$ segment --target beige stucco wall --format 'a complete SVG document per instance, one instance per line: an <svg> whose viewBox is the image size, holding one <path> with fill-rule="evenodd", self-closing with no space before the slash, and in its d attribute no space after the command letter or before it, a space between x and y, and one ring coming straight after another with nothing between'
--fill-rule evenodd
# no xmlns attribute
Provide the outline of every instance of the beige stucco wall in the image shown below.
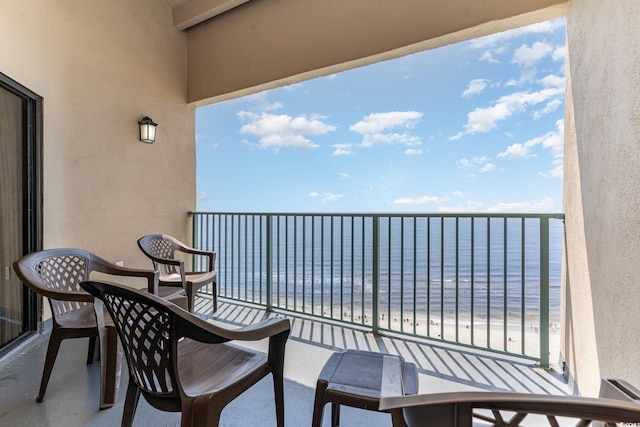
<svg viewBox="0 0 640 427"><path fill-rule="evenodd" d="M565 135L565 207L567 231L567 266L564 291L566 312L563 355L582 395L597 395L601 376L620 377L640 386L640 320L637 315L640 298L640 263L637 258L640 247L640 109L640 3L635 0L604 2L600 0L571 0L567 16L568 46L568 69Z"/></svg>
<svg viewBox="0 0 640 427"><path fill-rule="evenodd" d="M187 35L173 28L170 8L160 0L119 0L97 1L69 0L3 0L0 4L0 71L44 97L43 151L44 247L83 247L113 261L120 260L133 267L150 267L148 260L141 255L135 241L141 235L153 232L165 232L190 241L187 211L195 209L195 110L186 103L187 67ZM146 114L159 124L157 141L151 145L139 142L137 122Z"/></svg>
<svg viewBox="0 0 640 427"><path fill-rule="evenodd" d="M485 0L481 1L459 0L407 0L401 1L375 0L271 0L249 2L189 29L189 102L208 102L221 100L344 70L524 25L564 16L567 0Z"/></svg>

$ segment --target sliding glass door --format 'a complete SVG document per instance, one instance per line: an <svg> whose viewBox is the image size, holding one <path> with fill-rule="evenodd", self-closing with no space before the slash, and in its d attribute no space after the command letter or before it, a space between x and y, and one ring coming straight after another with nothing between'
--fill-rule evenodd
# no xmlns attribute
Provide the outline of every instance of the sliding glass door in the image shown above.
<svg viewBox="0 0 640 427"><path fill-rule="evenodd" d="M4 347L26 332L34 329L36 324L37 300L22 284L13 271L12 262L26 253L36 249L40 243L40 191L39 152L40 126L39 122L41 102L38 97L0 73L0 347Z"/></svg>

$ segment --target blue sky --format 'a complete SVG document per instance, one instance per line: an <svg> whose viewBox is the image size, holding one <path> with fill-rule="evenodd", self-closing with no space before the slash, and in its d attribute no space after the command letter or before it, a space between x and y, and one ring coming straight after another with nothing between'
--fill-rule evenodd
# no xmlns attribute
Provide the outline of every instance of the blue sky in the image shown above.
<svg viewBox="0 0 640 427"><path fill-rule="evenodd" d="M565 63L565 20L558 19L416 54L196 109L198 211L248 212L562 212Z"/></svg>

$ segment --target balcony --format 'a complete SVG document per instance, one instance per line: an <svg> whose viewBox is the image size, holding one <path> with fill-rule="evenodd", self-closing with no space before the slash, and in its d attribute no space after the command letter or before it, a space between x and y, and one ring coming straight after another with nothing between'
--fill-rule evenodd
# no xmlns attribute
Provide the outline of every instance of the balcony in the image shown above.
<svg viewBox="0 0 640 427"><path fill-rule="evenodd" d="M269 313L262 307L222 298L214 321L211 315L210 298L199 296L196 303L197 310L212 321L225 323L231 326L254 323L267 316L288 316L292 323L292 333L287 346L285 373L285 417L287 426L303 426L311 423L315 382L323 365L333 351L344 349L360 349L400 355L418 366L421 393L448 391L490 390L560 395L572 392L557 369L542 369L529 359L393 333L375 334L362 326L325 320L317 316L307 316L277 309ZM0 382L0 425L25 426L41 425L88 426L119 426L122 414L127 377L125 368L116 405L109 409L98 411L100 375L99 363L85 365L87 340L67 340L63 343L43 403L35 403L48 336L42 333L3 360ZM224 409L221 420L221 426L275 425L271 378L267 377ZM134 425L179 426L179 414L156 411L141 398ZM344 407L341 420L343 425L391 426L390 415ZM325 409L324 425L329 425L329 410Z"/></svg>
<svg viewBox="0 0 640 427"><path fill-rule="evenodd" d="M285 400L287 425L310 425L315 383L323 365L334 350L353 349L400 355L418 366L421 393L478 390L552 394L572 394L558 364L561 254L564 233L562 214L420 214L344 214L192 213L195 246L217 251L219 308L214 317L208 295L197 296L196 310L210 321L235 326L252 324L271 316L287 316L292 322L291 336L287 346ZM48 336L41 334L4 361L0 384L2 408L0 425L118 425L122 413L124 386L114 408L98 411L100 363L84 366L85 340L64 341L43 404L35 403ZM224 410L221 425L275 425L275 413L271 399L271 378L267 378ZM343 425L389 426L389 415L344 408ZM141 400L136 425L178 425L179 415L159 412Z"/></svg>

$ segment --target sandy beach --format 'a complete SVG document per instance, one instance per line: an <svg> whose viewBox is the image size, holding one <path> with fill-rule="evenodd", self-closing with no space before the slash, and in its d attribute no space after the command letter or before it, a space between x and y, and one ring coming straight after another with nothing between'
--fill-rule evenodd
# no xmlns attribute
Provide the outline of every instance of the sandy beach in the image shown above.
<svg viewBox="0 0 640 427"><path fill-rule="evenodd" d="M461 313L457 323L454 316L444 316L444 323L440 317L431 315L428 320L426 316L416 316L415 322L411 315L402 317L398 312L392 312L391 317L381 313L378 324L380 329L393 332L414 334L419 337L446 341L451 342L536 358L540 356L540 329L539 320L535 318L527 319L524 326L518 317L510 320L506 327L502 321L493 319L489 326L485 320L476 319L472 326L468 314ZM549 359L552 363L559 353L560 329L558 322L553 321L547 326L549 331ZM364 315L355 315L353 322L357 324L361 323L365 326L372 326L372 314L366 310ZM333 319L352 322L350 312L345 310L341 314L339 306L333 310ZM322 313L326 317L331 317L326 307L322 312L320 306L316 306L314 314ZM311 313L311 307L306 305L307 312Z"/></svg>

